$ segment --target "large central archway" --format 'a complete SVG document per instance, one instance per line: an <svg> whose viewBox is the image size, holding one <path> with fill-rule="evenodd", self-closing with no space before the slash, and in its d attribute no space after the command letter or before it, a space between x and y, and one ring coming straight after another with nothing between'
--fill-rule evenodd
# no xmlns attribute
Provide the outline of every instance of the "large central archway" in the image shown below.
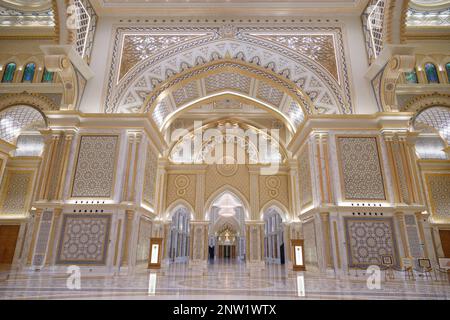
<svg viewBox="0 0 450 320"><path fill-rule="evenodd" d="M237 262L244 261L246 253L245 236L245 221L248 216L248 205L242 196L237 190L229 186L225 186L212 195L207 203L207 207L206 220L209 221L208 232L208 259L210 263L217 262Z"/></svg>

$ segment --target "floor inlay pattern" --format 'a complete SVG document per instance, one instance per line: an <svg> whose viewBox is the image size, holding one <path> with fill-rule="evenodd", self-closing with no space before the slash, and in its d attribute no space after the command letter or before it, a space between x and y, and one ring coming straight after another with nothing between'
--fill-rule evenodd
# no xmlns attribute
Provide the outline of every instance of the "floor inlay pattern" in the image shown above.
<svg viewBox="0 0 450 320"><path fill-rule="evenodd" d="M414 281L406 281L398 274L394 280L386 281L382 280L380 289L368 289L365 276L353 277L346 276L338 278L332 274L302 273L294 273L279 265L266 265L265 270L251 271L243 264L210 264L203 270L191 268L184 264L171 265L160 271L143 270L131 275L89 275L81 274L81 288L77 290L69 290L66 286L68 275L49 271L34 272L30 271L12 272L2 272L0 276L0 299L172 299L291 299L450 299L450 284L446 279L430 280L419 278Z"/></svg>

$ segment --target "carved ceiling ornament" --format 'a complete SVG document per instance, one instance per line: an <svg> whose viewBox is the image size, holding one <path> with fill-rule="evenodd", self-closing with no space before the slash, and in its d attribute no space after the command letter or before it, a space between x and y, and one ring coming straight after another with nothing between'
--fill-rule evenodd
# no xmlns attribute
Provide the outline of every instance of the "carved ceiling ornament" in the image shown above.
<svg viewBox="0 0 450 320"><path fill-rule="evenodd" d="M158 84L177 74L197 66L228 57L235 60L240 60L256 66L260 66L293 81L299 89L304 91L322 112L329 113L349 114L353 113L348 75L341 30L339 27L253 27L234 25L228 25L219 27L201 26L167 26L161 27L116 27L109 79L106 88L105 113L128 112L139 112L146 96L150 94ZM121 62L130 60L122 58L124 34L136 34L145 35L166 34L173 46L163 41L167 48L159 50L134 66L125 66L129 70L124 76L121 70ZM327 50L313 57L311 51L304 48L298 50L298 45L287 46L294 37L299 36L320 37L316 43L328 43ZM329 34L334 36L335 62L331 62ZM263 33L271 37L277 36L291 39L284 43L262 38ZM332 75L334 63L338 66L339 83ZM173 35L186 37L190 40L177 42ZM151 39L152 44L158 43L157 39ZM329 60L314 61L325 57ZM150 52L145 49L144 54ZM304 52L310 52L309 56Z"/></svg>
<svg viewBox="0 0 450 320"><path fill-rule="evenodd" d="M8 107L18 105L28 105L36 108L42 111L51 111L59 109L57 105L50 99L44 96L37 93L30 93L25 92L21 93L17 93L2 95L0 101L0 111Z"/></svg>
<svg viewBox="0 0 450 320"><path fill-rule="evenodd" d="M381 81L380 91L380 98L382 107L384 111L398 111L398 107L396 97L396 90L398 79L403 72L408 72L414 69L416 62L415 55L395 55L389 62L384 69Z"/></svg>
<svg viewBox="0 0 450 320"><path fill-rule="evenodd" d="M169 80L157 86L146 98L142 106L141 112L150 112L153 119L161 129L167 120L169 115L172 116L177 110L185 108L192 101L198 101L199 98L208 98L212 95L207 95L201 96L198 81L209 77L215 74L232 73L237 73L257 80L258 84L255 96L253 97L242 92L237 92L237 96L248 99L256 104L264 105L269 105L273 112L277 112L282 115L289 124L288 126L293 132L304 119L306 114L311 114L318 113L311 99L294 83L266 69L248 64L244 62L227 59L222 59L208 64L190 69L176 76L169 78ZM281 108L280 103L284 93L288 97L297 110L292 110L292 104L286 109ZM217 91L217 93L232 93L241 90L223 88ZM172 96L175 102L175 106L170 106L170 96Z"/></svg>
<svg viewBox="0 0 450 320"><path fill-rule="evenodd" d="M418 96L410 100L401 111L408 112L413 112L418 113L424 109L429 107L436 106L445 106L450 107L450 95L448 94L432 93L434 94L427 94Z"/></svg>

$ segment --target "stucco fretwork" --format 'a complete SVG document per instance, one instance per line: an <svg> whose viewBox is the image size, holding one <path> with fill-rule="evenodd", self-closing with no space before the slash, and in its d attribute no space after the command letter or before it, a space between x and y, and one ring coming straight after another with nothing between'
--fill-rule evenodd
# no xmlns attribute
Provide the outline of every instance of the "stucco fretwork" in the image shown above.
<svg viewBox="0 0 450 320"><path fill-rule="evenodd" d="M236 25L231 28L202 26L191 27L186 26L169 25L164 27L116 27L109 79L106 90L105 112L135 112L143 102L145 97L160 83L177 74L195 66L203 65L213 61L227 57L263 67L293 81L313 100L316 107L327 113L353 113L347 67L341 31L340 27L253 27ZM299 46L299 39L310 39L317 47L317 51L305 50L305 46ZM143 37L150 40L133 44L137 38ZM234 31L223 33L225 29ZM138 62L137 56L143 58Z"/></svg>
<svg viewBox="0 0 450 320"><path fill-rule="evenodd" d="M17 93L11 94L1 95L0 104L0 111L10 106L21 105L27 105L32 106L42 111L58 110L60 108L52 100L45 96L40 94L34 93Z"/></svg>

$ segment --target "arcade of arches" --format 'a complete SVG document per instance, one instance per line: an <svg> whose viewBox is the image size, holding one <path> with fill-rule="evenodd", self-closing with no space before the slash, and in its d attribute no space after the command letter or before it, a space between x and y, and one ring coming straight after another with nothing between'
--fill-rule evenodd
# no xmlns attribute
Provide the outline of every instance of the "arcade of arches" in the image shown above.
<svg viewBox="0 0 450 320"><path fill-rule="evenodd" d="M402 273L410 261L414 273L422 274L424 260L440 278L450 266L450 46L450 28L448 1L436 1L430 7L419 1L334 1L330 8L302 0L285 10L258 0L259 13L242 16L212 1L203 9L195 5L185 15L183 1L174 1L163 18L156 13L164 8L164 1L154 1L150 10L143 1L72 0L68 1L34 1L30 7L22 1L0 1L0 264L10 270L32 276L33 272L65 273L67 266L78 265L83 272L113 276L129 276L146 272L150 259L151 239L161 239L161 271L174 272L179 269L202 273L231 264L253 275L275 269L293 273L293 240L303 240L305 271L313 277L324 275L347 277L371 265L383 265L389 257L392 269ZM77 29L67 28L66 4L75 4L80 23ZM229 8L242 9L240 1L230 1Z"/></svg>

